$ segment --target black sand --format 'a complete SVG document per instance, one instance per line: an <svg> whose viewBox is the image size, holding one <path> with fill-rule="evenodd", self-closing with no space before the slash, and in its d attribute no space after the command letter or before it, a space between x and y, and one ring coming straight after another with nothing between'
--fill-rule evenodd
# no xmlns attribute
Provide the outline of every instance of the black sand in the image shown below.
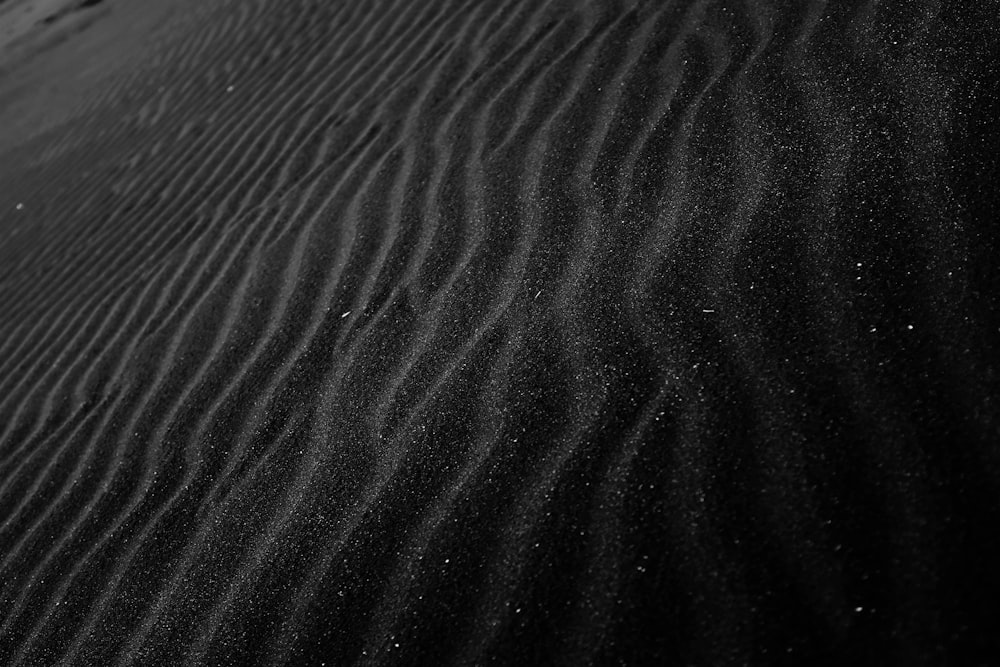
<svg viewBox="0 0 1000 667"><path fill-rule="evenodd" d="M692 2L196 0L108 0L93 8L75 6L5 42L0 69L0 664L981 665L1000 664L1000 431L997 275L997 5L988 2Z"/></svg>

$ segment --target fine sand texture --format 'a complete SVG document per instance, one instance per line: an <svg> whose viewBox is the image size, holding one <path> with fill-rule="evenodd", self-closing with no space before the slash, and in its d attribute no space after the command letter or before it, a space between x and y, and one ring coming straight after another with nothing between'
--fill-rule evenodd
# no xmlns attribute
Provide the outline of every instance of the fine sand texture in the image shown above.
<svg viewBox="0 0 1000 667"><path fill-rule="evenodd" d="M997 223L1000 11L995 2L691 0L107 0L101 3L4 0L0 11L0 223L0 665L1000 665L1000 227Z"/></svg>

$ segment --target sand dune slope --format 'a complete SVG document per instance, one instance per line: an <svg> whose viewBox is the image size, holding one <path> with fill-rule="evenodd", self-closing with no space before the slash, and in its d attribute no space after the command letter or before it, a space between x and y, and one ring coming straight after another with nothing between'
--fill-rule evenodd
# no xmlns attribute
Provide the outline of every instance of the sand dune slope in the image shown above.
<svg viewBox="0 0 1000 667"><path fill-rule="evenodd" d="M487 664L538 665L969 664L998 655L1000 483L996 203L997 17L989 3L875 2L400 0L173 0L138 33L122 0L90 27L5 70L0 95L0 225L0 665Z"/></svg>

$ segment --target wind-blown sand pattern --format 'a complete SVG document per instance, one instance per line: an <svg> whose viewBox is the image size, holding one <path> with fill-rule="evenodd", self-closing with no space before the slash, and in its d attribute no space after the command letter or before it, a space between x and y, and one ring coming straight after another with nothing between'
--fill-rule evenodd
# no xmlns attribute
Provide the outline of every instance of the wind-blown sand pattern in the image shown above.
<svg viewBox="0 0 1000 667"><path fill-rule="evenodd" d="M991 2L520 1L108 0L98 17L56 37L20 37L0 73L0 665L489 664L534 665L991 664L998 659L1000 482L997 273L997 6Z"/></svg>

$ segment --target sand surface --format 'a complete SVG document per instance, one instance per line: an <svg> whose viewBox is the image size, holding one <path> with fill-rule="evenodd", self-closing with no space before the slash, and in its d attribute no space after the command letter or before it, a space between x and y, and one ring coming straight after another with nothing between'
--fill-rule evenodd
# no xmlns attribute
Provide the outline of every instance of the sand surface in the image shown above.
<svg viewBox="0 0 1000 667"><path fill-rule="evenodd" d="M999 16L993 3L536 0L108 0L98 4L5 0L0 18L0 665L992 665L1000 658L1000 332L997 187Z"/></svg>

